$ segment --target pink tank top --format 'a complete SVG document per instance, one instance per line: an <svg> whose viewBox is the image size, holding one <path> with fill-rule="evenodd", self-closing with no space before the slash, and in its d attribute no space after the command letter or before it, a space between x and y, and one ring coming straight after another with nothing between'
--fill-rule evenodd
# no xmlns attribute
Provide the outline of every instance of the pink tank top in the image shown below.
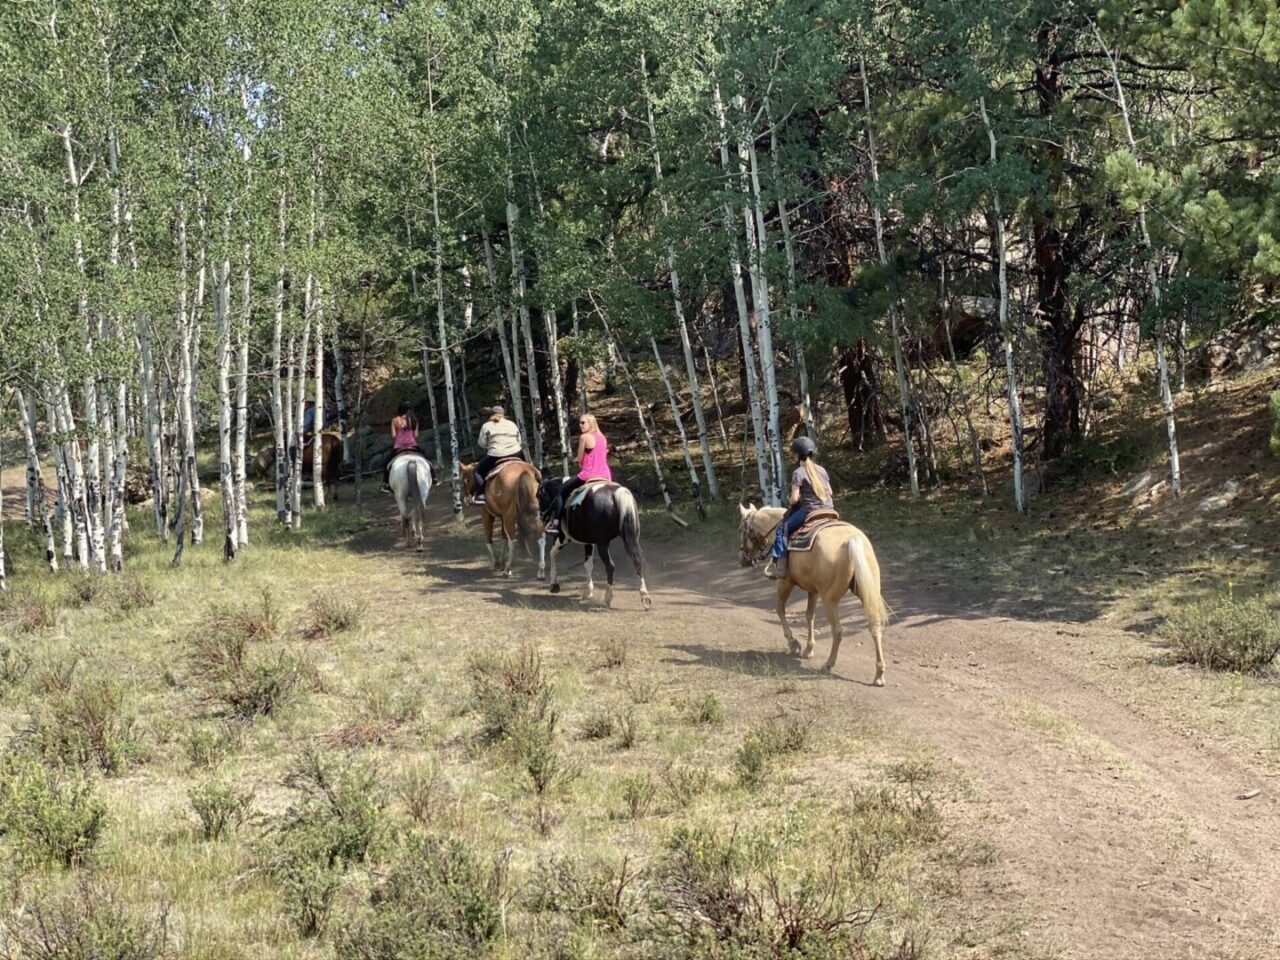
<svg viewBox="0 0 1280 960"><path fill-rule="evenodd" d="M413 430L406 419L406 425L396 430L393 443L393 449L398 451L402 450L415 449L417 445Z"/></svg>
<svg viewBox="0 0 1280 960"><path fill-rule="evenodd" d="M595 439L595 445L592 449L584 451L582 463L578 478L584 480L598 478L612 480L611 471L607 461L608 444L602 433L596 432L592 435Z"/></svg>

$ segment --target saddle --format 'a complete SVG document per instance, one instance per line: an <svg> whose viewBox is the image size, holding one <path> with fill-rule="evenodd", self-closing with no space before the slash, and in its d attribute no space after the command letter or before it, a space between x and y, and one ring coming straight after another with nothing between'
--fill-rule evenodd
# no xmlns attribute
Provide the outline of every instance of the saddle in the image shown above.
<svg viewBox="0 0 1280 960"><path fill-rule="evenodd" d="M513 462L525 462L519 456L511 455L497 460L492 467L484 476L485 481L494 476L507 465Z"/></svg>
<svg viewBox="0 0 1280 960"><path fill-rule="evenodd" d="M842 522L834 509L819 509L811 512L807 517L803 525L792 534L787 543L788 552L805 552L811 550L819 532L829 526Z"/></svg>
<svg viewBox="0 0 1280 960"><path fill-rule="evenodd" d="M610 482L602 478L594 478L586 481L570 495L569 499L565 505L566 512L579 506L583 503L588 495L593 491Z"/></svg>

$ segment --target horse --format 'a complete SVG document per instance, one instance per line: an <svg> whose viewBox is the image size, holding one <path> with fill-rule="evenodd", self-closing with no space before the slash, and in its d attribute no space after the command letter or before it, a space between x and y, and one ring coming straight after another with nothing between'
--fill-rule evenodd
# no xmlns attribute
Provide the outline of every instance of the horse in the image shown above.
<svg viewBox="0 0 1280 960"><path fill-rule="evenodd" d="M433 481L431 468L425 457L417 452L402 454L396 458L391 467L389 483L397 502L406 547L412 535L416 542L416 551L422 553L426 522L426 504Z"/></svg>
<svg viewBox="0 0 1280 960"><path fill-rule="evenodd" d="M326 496L337 500L336 487L340 475L344 454L342 437L333 433L322 433L321 437L322 469L321 478ZM274 478L275 456L274 444L262 448L255 457L254 466L259 478L266 479ZM308 435L304 443L302 459L302 474L304 478L310 477L313 471L313 445L314 435Z"/></svg>
<svg viewBox="0 0 1280 960"><path fill-rule="evenodd" d="M815 615L817 599L821 598L832 633L830 656L821 670L828 673L834 669L843 635L838 606L846 591L852 591L860 600L875 644L876 666L874 685L884 686L883 629L888 620L888 609L880 593L880 572L872 546L864 533L851 524L841 521L819 529L811 550L790 553L785 575L778 580L776 611L791 653L806 658L812 657L815 644ZM743 566L752 566L768 554L785 513L782 508L759 508L740 505L741 523L741 562ZM786 602L796 586L809 593L806 613L807 643L802 651L786 618Z"/></svg>
<svg viewBox="0 0 1280 960"><path fill-rule="evenodd" d="M634 496L627 488L612 482L591 485L581 502L565 511L561 524L561 534L550 553L551 573L550 593L560 592L557 569L557 554L570 541L584 545L585 551L584 564L587 580L581 601L586 603L594 594L593 573L594 551L597 547L606 569L607 581L604 606L611 607L615 567L609 551L609 542L620 537L638 575L642 607L651 610L652 602L644 577L644 559L639 540L639 516ZM549 478L540 484L538 496L544 510L555 500L565 482L563 478ZM573 493L570 498L575 500L579 494Z"/></svg>
<svg viewBox="0 0 1280 960"><path fill-rule="evenodd" d="M542 529L538 503L538 486L541 476L536 467L524 461L514 459L499 463L489 474L485 486L485 504L480 508L493 571L510 578L515 544L518 539L531 557L535 542L538 550L538 580L545 579L545 543L541 536ZM474 488L474 464L461 465L461 481L469 503L472 498L471 492ZM494 548L495 521L500 522L506 547L504 557L499 557Z"/></svg>

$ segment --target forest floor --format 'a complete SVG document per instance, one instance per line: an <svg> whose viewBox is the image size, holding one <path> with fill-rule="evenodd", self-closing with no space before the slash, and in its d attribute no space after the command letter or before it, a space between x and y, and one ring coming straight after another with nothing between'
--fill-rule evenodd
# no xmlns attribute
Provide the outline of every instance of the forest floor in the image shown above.
<svg viewBox="0 0 1280 960"><path fill-rule="evenodd" d="M170 903L185 957L329 957L334 941L299 935L284 893L258 867L271 822L292 802L283 774L309 744L373 765L388 786L438 775L446 811L428 824L464 836L477 850L509 852L513 878L509 939L497 955L656 956L638 918L627 931L585 923L526 891L545 888L552 865L632 858L653 884L682 829L706 829L769 846L792 880L838 866L834 835L859 837L864 855L845 893L876 914L865 935L874 956L1131 958L1280 958L1280 686L1275 679L1210 673L1172 663L1159 623L1179 605L1224 591L1273 589L1280 571L1280 480L1253 403L1269 384L1254 377L1199 398L1181 424L1187 489L1180 499L1120 492L1159 458L1148 438L1103 437L1097 453L1115 458L1112 482L1058 486L1022 518L1002 506L931 496L914 504L895 492L856 492L839 505L876 545L893 620L886 633L887 686L871 688L872 656L856 600L842 606L847 632L835 676L818 674L828 634L821 620L815 660L789 657L772 611L772 587L737 561L736 510L722 507L687 531L649 510L643 531L654 609L642 612L629 565L620 564L614 610L578 603L581 569L561 563L565 593L552 597L524 559L509 582L490 575L474 514L460 526L437 495L425 555L398 548L390 498L370 494L362 514L345 502L293 534L271 529L265 497L255 507L256 541L233 567L216 557L217 511L209 515L210 542L171 574L159 547L131 548L130 565L155 594L141 609L111 592L64 610L55 625L30 634L5 626L12 655L31 657L30 677L4 680L0 719L20 744L40 722L42 696L58 662L82 661L81 674L118 677L146 759L100 782L110 815L96 869L134 904ZM282 628L269 645L304 657L314 678L307 693L276 716L226 728L189 673L187 645L213 610L251 602L269 590ZM554 683L560 753L575 773L540 800L503 750L476 742L474 655L535 648ZM212 772L254 789L258 825L218 844L201 839L185 795ZM743 750L752 737L795 721L806 731L803 746L750 775ZM345 873L329 927L340 931L385 871L377 862ZM361 611L347 631L317 638L305 628L328 596ZM8 866L5 902L15 908L50 878ZM192 746L207 730L230 729L224 759L202 764ZM388 816L403 828L414 821L402 786L389 791ZM19 589L36 557L9 528ZM1223 508L1201 509L1231 479L1240 489ZM21 474L6 473L6 514L18 500ZM865 842L878 836L888 844L867 868Z"/></svg>

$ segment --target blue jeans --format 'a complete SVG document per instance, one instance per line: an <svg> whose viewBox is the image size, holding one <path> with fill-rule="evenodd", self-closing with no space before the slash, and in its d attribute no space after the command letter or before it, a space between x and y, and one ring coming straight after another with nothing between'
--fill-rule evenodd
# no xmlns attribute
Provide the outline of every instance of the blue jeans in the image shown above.
<svg viewBox="0 0 1280 960"><path fill-rule="evenodd" d="M810 511L810 507L798 506L786 515L777 530L774 545L770 555L775 558L782 558L787 554L786 541L792 534L802 526Z"/></svg>

